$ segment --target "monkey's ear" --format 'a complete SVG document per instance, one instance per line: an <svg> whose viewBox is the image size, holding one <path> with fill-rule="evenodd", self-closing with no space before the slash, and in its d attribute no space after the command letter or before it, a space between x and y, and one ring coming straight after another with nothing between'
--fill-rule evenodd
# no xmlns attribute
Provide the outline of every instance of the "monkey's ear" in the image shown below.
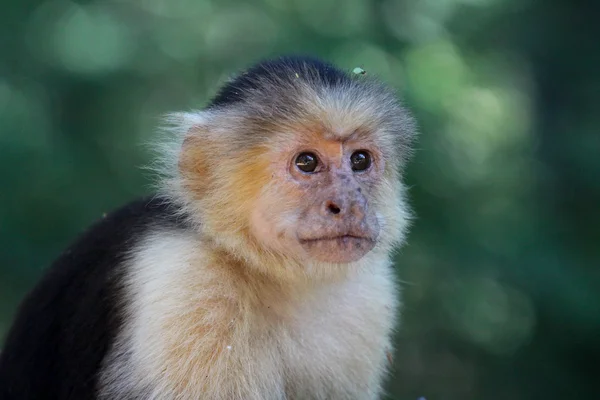
<svg viewBox="0 0 600 400"><path fill-rule="evenodd" d="M189 181L197 182L205 178L208 174L208 154L209 141L207 136L208 127L203 124L191 126L185 135L180 151L181 151L178 163L179 172L183 178Z"/></svg>
<svg viewBox="0 0 600 400"><path fill-rule="evenodd" d="M200 147L201 138L207 136L203 133L207 130L207 119L205 113L201 112L179 112L167 114L164 119L165 121L165 130L170 132L174 137L184 138L177 150L178 168L182 173L190 168L194 162L194 154Z"/></svg>

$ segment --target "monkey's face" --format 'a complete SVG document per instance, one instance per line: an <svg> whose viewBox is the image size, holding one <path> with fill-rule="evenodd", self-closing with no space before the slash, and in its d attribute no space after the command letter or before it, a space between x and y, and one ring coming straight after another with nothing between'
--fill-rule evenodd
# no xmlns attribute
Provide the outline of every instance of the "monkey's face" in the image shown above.
<svg viewBox="0 0 600 400"><path fill-rule="evenodd" d="M365 194L377 179L380 171L372 151L351 145L346 146L342 143L334 141L329 142L323 141L320 146L300 151L291 161L289 171L291 179L296 183L299 195L305 202L300 204L297 234L298 241L309 256L319 261L341 263L357 261L374 247L380 231L380 226Z"/></svg>
<svg viewBox="0 0 600 400"><path fill-rule="evenodd" d="M273 87L270 80L266 80L264 90L254 90L242 104L196 116L185 140L179 162L179 185L190 214L196 217L202 233L241 258L266 272L297 273L295 266L305 266L303 273L320 275L329 271L344 271L352 269L318 268L319 263L333 264L368 263L371 256L386 254L403 240L410 214L404 198L401 169L406 159L412 133L411 120L388 92L360 82L332 88L316 88L307 82L296 81L282 88Z"/></svg>
<svg viewBox="0 0 600 400"><path fill-rule="evenodd" d="M379 239L381 229L372 195L381 184L385 161L377 147L370 141L314 137L301 143L286 144L272 155L273 181L263 189L262 201L258 201L254 210L251 224L254 235L265 245L274 250L293 252L301 259L333 263L348 263L358 261L374 248Z"/></svg>

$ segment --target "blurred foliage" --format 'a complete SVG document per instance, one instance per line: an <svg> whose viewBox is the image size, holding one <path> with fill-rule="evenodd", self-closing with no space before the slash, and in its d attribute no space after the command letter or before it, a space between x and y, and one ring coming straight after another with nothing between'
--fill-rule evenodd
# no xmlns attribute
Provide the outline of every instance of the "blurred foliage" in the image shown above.
<svg viewBox="0 0 600 400"><path fill-rule="evenodd" d="M390 399L411 399L585 399L599 394L593 366L600 358L600 137L599 4L583 0L274 0L252 1L152 0L28 1L8 0L3 4L0 25L0 335L5 332L20 300L50 262L78 233L105 212L151 190L148 177L140 169L151 157L145 144L153 137L159 116L169 111L201 107L228 75L263 57L285 53L313 53L349 69L358 67L395 85L419 118L422 135L407 177L417 218L407 244L398 255L397 264L405 298L403 324L398 334L394 373L389 382Z"/></svg>

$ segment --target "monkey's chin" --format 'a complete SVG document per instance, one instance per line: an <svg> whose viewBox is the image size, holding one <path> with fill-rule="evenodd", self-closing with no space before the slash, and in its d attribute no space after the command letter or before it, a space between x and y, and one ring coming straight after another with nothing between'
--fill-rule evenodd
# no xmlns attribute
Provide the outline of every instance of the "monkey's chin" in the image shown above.
<svg viewBox="0 0 600 400"><path fill-rule="evenodd" d="M331 238L323 238L300 240L301 245L311 258L322 262L337 263L350 263L358 261L362 258L375 247L375 241L368 238L345 235Z"/></svg>

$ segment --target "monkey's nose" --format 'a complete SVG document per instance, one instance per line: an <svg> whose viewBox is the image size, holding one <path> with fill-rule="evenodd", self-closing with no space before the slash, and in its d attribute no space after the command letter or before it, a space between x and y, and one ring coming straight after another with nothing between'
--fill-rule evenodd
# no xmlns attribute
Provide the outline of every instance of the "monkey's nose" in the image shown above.
<svg viewBox="0 0 600 400"><path fill-rule="evenodd" d="M342 197L335 198L331 198L323 202L321 206L321 214L325 217L345 218L350 217L361 219L365 217L367 206L366 199L362 196L346 199Z"/></svg>
<svg viewBox="0 0 600 400"><path fill-rule="evenodd" d="M326 209L326 212L329 214L337 215L338 214L341 212L341 208L336 202L332 201L327 201L325 205Z"/></svg>

